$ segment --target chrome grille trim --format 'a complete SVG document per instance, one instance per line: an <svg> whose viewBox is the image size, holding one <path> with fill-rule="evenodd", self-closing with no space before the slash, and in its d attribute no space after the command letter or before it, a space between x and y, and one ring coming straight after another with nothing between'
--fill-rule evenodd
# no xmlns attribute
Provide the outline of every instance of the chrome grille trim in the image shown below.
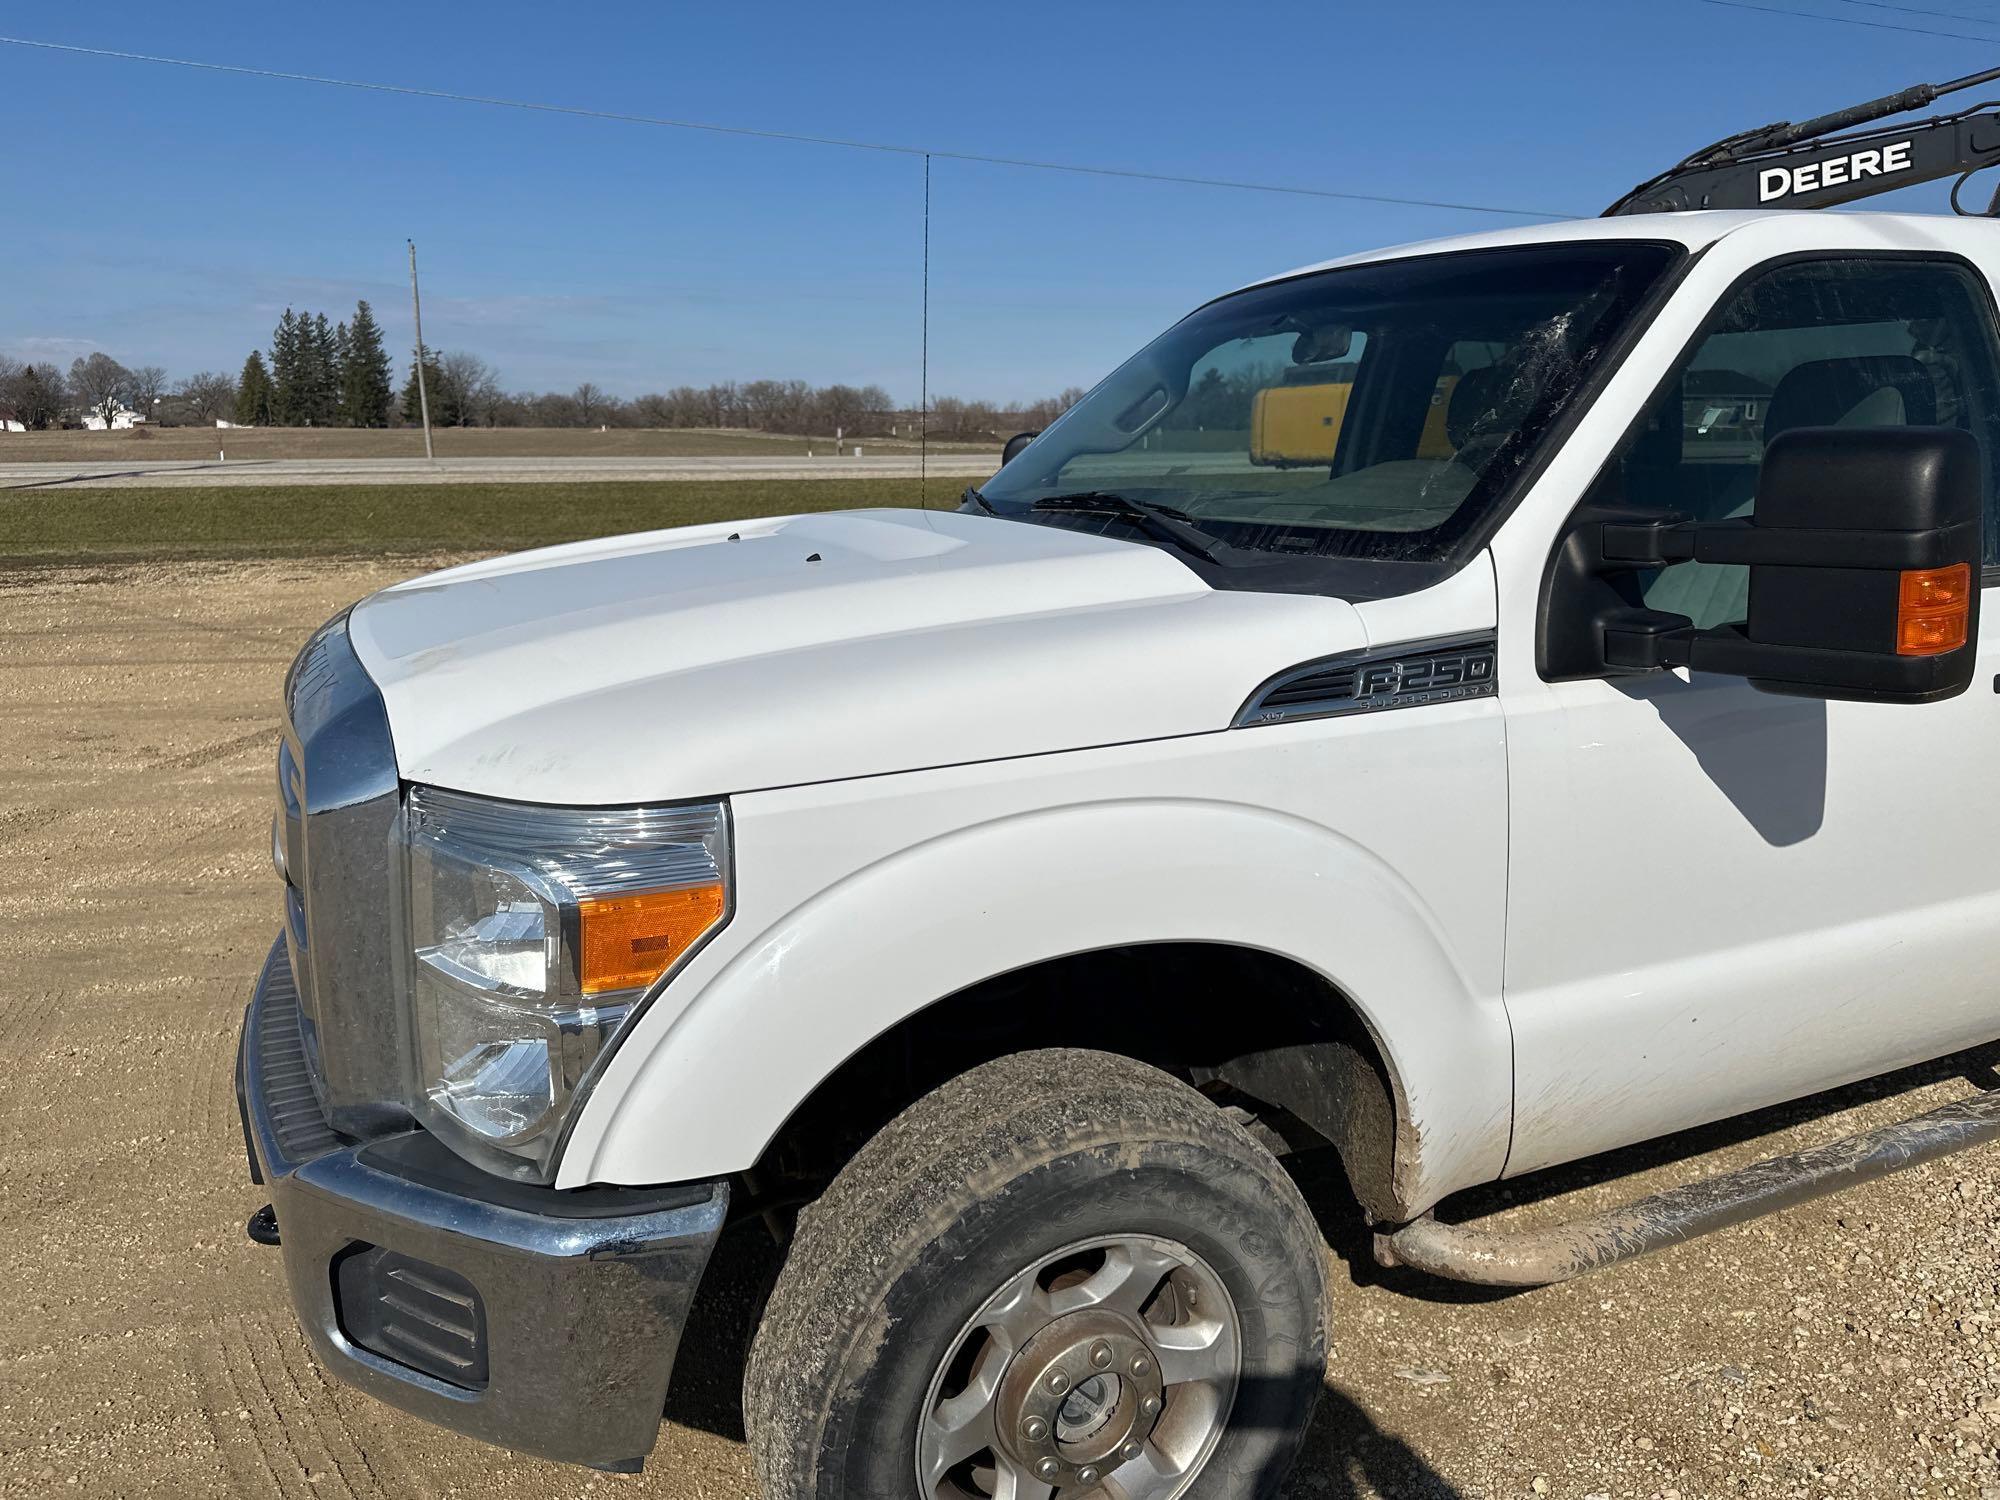
<svg viewBox="0 0 2000 1500"><path fill-rule="evenodd" d="M286 1163L309 1161L348 1142L329 1127L316 1098L300 1034L298 996L283 948L273 947L258 987L264 1003L257 1009L255 1052L258 1090Z"/></svg>
<svg viewBox="0 0 2000 1500"><path fill-rule="evenodd" d="M286 682L286 722L278 772L286 883L286 944L298 990L301 1044L307 1068L326 1118L337 1129L361 1137L408 1126L404 1104L407 1041L397 994L396 944L400 870L394 857L401 809L395 756L383 699L352 649L344 613L316 632L294 663Z"/></svg>

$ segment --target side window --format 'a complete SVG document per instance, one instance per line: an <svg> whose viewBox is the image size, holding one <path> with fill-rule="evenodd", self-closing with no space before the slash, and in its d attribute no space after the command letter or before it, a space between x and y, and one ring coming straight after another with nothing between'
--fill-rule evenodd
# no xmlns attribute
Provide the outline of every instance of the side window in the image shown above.
<svg viewBox="0 0 2000 1500"><path fill-rule="evenodd" d="M1707 520L1751 514L1765 446L1795 427L1944 425L1978 435L1987 454L1987 563L2000 562L2000 395L1992 314L1986 289L1975 273L1954 261L1841 259L1793 263L1771 270L1737 291L1599 481L1598 498ZM1702 563L1680 563L1651 575L1642 590L1647 606L1690 616L1699 628L1742 621L1747 613L1747 569Z"/></svg>

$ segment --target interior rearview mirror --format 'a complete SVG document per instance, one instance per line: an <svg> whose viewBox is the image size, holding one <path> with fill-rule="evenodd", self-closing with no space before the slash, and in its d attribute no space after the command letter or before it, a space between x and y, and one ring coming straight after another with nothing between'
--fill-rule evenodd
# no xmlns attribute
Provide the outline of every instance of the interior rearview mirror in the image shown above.
<svg viewBox="0 0 2000 1500"><path fill-rule="evenodd" d="M1745 677L1758 689L1782 694L1889 702L1928 702L1953 696L1967 688L1973 673L1983 551L1983 465L1977 439L1955 428L1803 428L1782 434L1765 450L1753 516L1713 522L1584 508L1553 562L1545 591L1542 652L1545 677L1601 676L1671 667ZM1634 581L1641 572L1689 560L1749 567L1748 612L1744 624L1697 630L1686 616L1644 608Z"/></svg>

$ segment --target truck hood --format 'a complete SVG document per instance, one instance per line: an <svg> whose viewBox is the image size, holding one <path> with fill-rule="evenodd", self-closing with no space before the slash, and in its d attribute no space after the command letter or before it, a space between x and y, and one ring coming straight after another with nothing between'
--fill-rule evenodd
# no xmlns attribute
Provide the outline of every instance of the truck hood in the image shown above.
<svg viewBox="0 0 2000 1500"><path fill-rule="evenodd" d="M665 801L1223 730L1257 685L1284 667L1367 643L1357 610L1338 599L1211 589L1171 553L1147 544L951 511L871 510L728 523L571 544L459 567L397 585L360 603L350 617L350 640L383 694L403 777L495 797L577 805Z"/></svg>

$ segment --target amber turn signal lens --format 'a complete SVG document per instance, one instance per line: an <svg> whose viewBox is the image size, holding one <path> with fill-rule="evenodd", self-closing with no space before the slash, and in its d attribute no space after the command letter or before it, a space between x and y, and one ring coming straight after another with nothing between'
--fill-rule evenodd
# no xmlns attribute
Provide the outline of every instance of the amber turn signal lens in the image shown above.
<svg viewBox="0 0 2000 1500"><path fill-rule="evenodd" d="M690 888L586 899L579 902L580 933L579 954L581 991L587 996L647 987L721 919L727 905L723 885L713 884Z"/></svg>
<svg viewBox="0 0 2000 1500"><path fill-rule="evenodd" d="M1970 565L1963 563L1941 568L1903 571L1900 577L1896 654L1922 656L1942 654L1962 647L1968 639L1972 581Z"/></svg>

